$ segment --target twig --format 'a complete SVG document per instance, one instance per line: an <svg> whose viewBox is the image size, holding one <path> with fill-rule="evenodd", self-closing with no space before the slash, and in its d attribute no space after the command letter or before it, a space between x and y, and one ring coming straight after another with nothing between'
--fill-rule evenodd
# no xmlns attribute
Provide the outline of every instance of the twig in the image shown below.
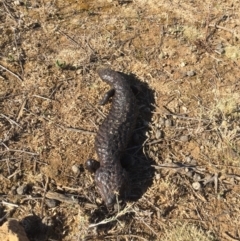
<svg viewBox="0 0 240 241"><path fill-rule="evenodd" d="M154 165L150 165L153 167L158 170L158 169L167 168L178 168L176 169L183 168L195 168L198 166L196 165L181 164L179 163L162 163L164 164Z"/></svg>
<svg viewBox="0 0 240 241"><path fill-rule="evenodd" d="M223 233L226 238L227 236L227 240L238 241L240 241L240 238L236 237L235 237L227 231Z"/></svg>
<svg viewBox="0 0 240 241"><path fill-rule="evenodd" d="M184 114L177 114L171 111L168 107L164 106L162 107L167 111L167 115L175 116L177 118L189 120L198 121L198 122L201 121L205 121L209 122L209 120L207 119L201 119L192 117L188 117ZM157 112L151 112L154 113L159 113Z"/></svg>
<svg viewBox="0 0 240 241"><path fill-rule="evenodd" d="M44 192L41 204L41 218L43 218L43 210L45 199L48 186L49 182L49 178L47 175L46 180L45 187L44 188Z"/></svg>
<svg viewBox="0 0 240 241"><path fill-rule="evenodd" d="M16 175L17 174L21 172L21 170L17 170L19 171L16 171L12 174L7 177L9 179Z"/></svg>
<svg viewBox="0 0 240 241"><path fill-rule="evenodd" d="M1 114L1 116L8 120L10 124L14 124L20 128L22 129L22 127L16 122L7 116L3 114Z"/></svg>
<svg viewBox="0 0 240 241"><path fill-rule="evenodd" d="M40 98L45 100L54 101L52 99L38 95L33 95L33 97L34 97Z"/></svg>
<svg viewBox="0 0 240 241"><path fill-rule="evenodd" d="M214 178L214 184L215 190L215 194L217 194L218 190L218 175L219 174L215 173Z"/></svg>
<svg viewBox="0 0 240 241"><path fill-rule="evenodd" d="M24 203L25 201L32 200L40 200L43 198L41 197L36 197L28 196L28 197L21 199L21 203Z"/></svg>
<svg viewBox="0 0 240 241"><path fill-rule="evenodd" d="M61 125L56 123L56 124L54 123L55 126L64 130L78 132L86 134L96 134L95 132L81 129L77 128L67 127L65 127ZM51 122L52 122L52 120L48 118L44 117L46 116L40 116L45 120ZM32 112L27 110L28 112L29 113L35 116L37 116L36 114Z"/></svg>
<svg viewBox="0 0 240 241"><path fill-rule="evenodd" d="M219 25L211 24L208 26L213 27L224 30L231 33L236 36L239 37L240 37L240 35L235 31L231 29L230 29Z"/></svg>
<svg viewBox="0 0 240 241"><path fill-rule="evenodd" d="M11 152L15 152L24 153L35 156L38 156L40 154L36 153L30 152L22 150L8 149L9 150L1 151L0 153Z"/></svg>
<svg viewBox="0 0 240 241"><path fill-rule="evenodd" d="M24 75L24 71L23 67L21 54L18 48L18 46L16 36L16 28L14 31L14 32L15 47L16 47L18 55L18 60L21 68L22 74L23 77Z"/></svg>
<svg viewBox="0 0 240 241"><path fill-rule="evenodd" d="M72 131L86 134L92 134L90 135L95 134L96 134L96 132L90 131L85 130L76 128L68 127L58 126L61 128L68 131Z"/></svg>
<svg viewBox="0 0 240 241"><path fill-rule="evenodd" d="M69 186L64 186L58 187L57 185L57 189L61 191L65 190L69 190L78 192L82 191L82 188L81 187L77 188L67 187Z"/></svg>
<svg viewBox="0 0 240 241"><path fill-rule="evenodd" d="M27 100L28 99L24 99L24 100L21 106L16 119L18 122L21 117L23 113L23 110L26 104Z"/></svg>
<svg viewBox="0 0 240 241"><path fill-rule="evenodd" d="M0 67L8 72L14 76L19 80L22 82L23 82L23 79L18 75L13 72L2 65L0 63Z"/></svg>
<svg viewBox="0 0 240 241"><path fill-rule="evenodd" d="M58 200L58 201L66 203L73 205L74 204L80 204L82 208L83 207L89 210L92 210L97 208L97 205L90 203L80 203L79 200L74 198L74 196L70 197L66 195L55 192L49 191L46 194L46 198Z"/></svg>
<svg viewBox="0 0 240 241"><path fill-rule="evenodd" d="M15 208L19 207L19 205L11 203L4 201L2 201L2 204L6 206L13 207L11 208Z"/></svg>
<svg viewBox="0 0 240 241"><path fill-rule="evenodd" d="M69 39L79 47L81 47L85 52L85 49L79 44L81 43L79 43L67 34L60 30L57 30L58 32L65 36Z"/></svg>
<svg viewBox="0 0 240 241"><path fill-rule="evenodd" d="M132 211L131 207L134 205L132 203L131 205L127 205L126 208L125 208L121 211L116 214L117 215L110 218L105 219L95 224L91 224L90 223L89 228L92 228L98 226L102 224L106 224L110 222L117 221L119 217L120 217L126 214L126 213L134 211L133 209Z"/></svg>
<svg viewBox="0 0 240 241"><path fill-rule="evenodd" d="M1 218L0 219L0 223L6 219L7 219L7 218L9 215L9 213L7 213Z"/></svg>
<svg viewBox="0 0 240 241"><path fill-rule="evenodd" d="M143 223L146 227L152 231L156 236L158 236L158 232L157 234L152 227L149 227L151 226L147 224L143 219L144 218L138 217L136 217L136 219Z"/></svg>
<svg viewBox="0 0 240 241"><path fill-rule="evenodd" d="M104 240L111 238L111 240L117 240L122 237L123 238L125 239L123 240L140 240L147 241L149 240L145 238L137 235L129 234L119 234L115 235L101 235L103 236L98 235L97 237L95 236L86 236L84 240L93 240L97 241L98 239L100 241ZM133 239L130 238L135 238Z"/></svg>
<svg viewBox="0 0 240 241"><path fill-rule="evenodd" d="M2 2L4 6L4 7L12 19L13 18L17 23L18 17L13 15L9 9L6 3L4 2L6 1L2 1Z"/></svg>
<svg viewBox="0 0 240 241"><path fill-rule="evenodd" d="M71 197L66 196L66 195L50 191L48 191L45 196L46 198L58 200L58 201L67 203L72 204L77 204L79 203L78 200Z"/></svg>

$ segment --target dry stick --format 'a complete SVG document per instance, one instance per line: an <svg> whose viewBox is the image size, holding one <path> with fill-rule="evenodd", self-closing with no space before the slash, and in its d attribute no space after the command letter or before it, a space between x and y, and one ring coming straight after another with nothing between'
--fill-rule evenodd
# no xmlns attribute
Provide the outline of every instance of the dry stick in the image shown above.
<svg viewBox="0 0 240 241"><path fill-rule="evenodd" d="M22 127L16 122L7 116L3 114L1 114L1 116L8 120L10 124L14 124L20 128L22 129Z"/></svg>
<svg viewBox="0 0 240 241"><path fill-rule="evenodd" d="M7 219L7 218L9 215L9 213L7 213L1 218L0 219L0 223L6 219Z"/></svg>
<svg viewBox="0 0 240 241"><path fill-rule="evenodd" d="M45 199L48 186L49 181L49 177L47 176L45 185L44 190L44 192L41 204L41 218L43 218L43 210Z"/></svg>
<svg viewBox="0 0 240 241"><path fill-rule="evenodd" d="M218 192L218 173L215 173L214 177L214 181L215 193L216 195Z"/></svg>
<svg viewBox="0 0 240 241"><path fill-rule="evenodd" d="M17 50L18 56L18 60L21 68L22 74L23 77L24 75L24 71L21 59L21 55L18 48L16 37L16 28L14 31L14 38L15 46Z"/></svg>
<svg viewBox="0 0 240 241"><path fill-rule="evenodd" d="M90 131L85 130L76 128L68 127L58 126L61 128L68 131L72 131L81 133L86 134L92 134L90 135L95 134L96 134L96 132Z"/></svg>
<svg viewBox="0 0 240 241"><path fill-rule="evenodd" d="M6 206L13 207L11 208L16 208L20 206L18 205L4 201L2 201L2 204Z"/></svg>
<svg viewBox="0 0 240 241"><path fill-rule="evenodd" d="M21 106L16 119L17 121L18 122L21 117L23 113L23 110L26 104L27 100L26 98L25 98Z"/></svg>
<svg viewBox="0 0 240 241"><path fill-rule="evenodd" d="M0 153L11 152L15 152L24 153L35 156L38 156L40 154L36 153L30 152L22 150L8 149L9 150L1 151Z"/></svg>
<svg viewBox="0 0 240 241"><path fill-rule="evenodd" d="M75 204L79 204L85 208L89 210L96 209L97 207L97 205L90 203L79 203L79 200L78 199L74 199L74 197L70 197L66 195L51 191L48 191L46 194L46 198L51 199L57 200L61 202L67 203L72 205Z"/></svg>
<svg viewBox="0 0 240 241"><path fill-rule="evenodd" d="M231 29L218 25L210 24L209 27L213 27L227 31L238 37L240 37L240 35L238 34L239 33Z"/></svg>
<svg viewBox="0 0 240 241"><path fill-rule="evenodd" d="M17 170L19 171L16 171L12 174L7 177L9 179L16 175L17 174L21 172L21 170Z"/></svg>
<svg viewBox="0 0 240 241"><path fill-rule="evenodd" d="M13 72L2 65L0 63L0 67L8 72L14 76L19 80L22 82L23 82L23 79L19 76Z"/></svg>
<svg viewBox="0 0 240 241"><path fill-rule="evenodd" d="M62 30L57 30L58 32L65 36L69 39L79 47L81 47L85 52L85 49L79 44L81 43L79 43L67 34L61 31Z"/></svg>
<svg viewBox="0 0 240 241"><path fill-rule="evenodd" d="M10 11L6 3L4 2L6 1L2 1L3 4L6 11L7 11L11 18L13 18L13 20L15 20L17 22L18 17L13 15Z"/></svg>
<svg viewBox="0 0 240 241"><path fill-rule="evenodd" d="M157 234L154 229L147 224L143 219L144 218L142 218L138 216L138 217L135 218L140 221L142 223L150 230L157 236L158 236L158 232Z"/></svg>
<svg viewBox="0 0 240 241"><path fill-rule="evenodd" d="M66 186L60 186L62 187L57 186L57 189L61 191L65 190L64 189L68 190L75 191L79 192L83 190L84 189L80 187L78 188L74 188Z"/></svg>
<svg viewBox="0 0 240 241"><path fill-rule="evenodd" d="M238 241L240 240L238 237L235 237L227 231L223 233L224 235L225 237L226 235L227 240Z"/></svg>
<svg viewBox="0 0 240 241"><path fill-rule="evenodd" d="M106 224L113 221L117 221L119 217L120 217L129 212L135 211L130 208L134 205L132 204L129 205L127 205L124 209L119 212L114 216L109 218L107 218L95 224L91 224L90 223L89 228L92 228L102 224Z"/></svg>
<svg viewBox="0 0 240 241"><path fill-rule="evenodd" d="M143 237L137 235L129 234L117 234L119 235L114 235L104 236L104 238L116 238L113 240L117 240L119 236L120 237L124 237L128 238L131 237L129 238L133 237L131 238L136 238L136 240L139 240L148 241L148 239L146 239ZM102 238L101 240L103 240Z"/></svg>
<svg viewBox="0 0 240 241"><path fill-rule="evenodd" d="M54 101L52 99L38 95L33 95L33 97L34 97L40 98L45 100Z"/></svg>
<svg viewBox="0 0 240 241"><path fill-rule="evenodd" d="M72 204L78 204L78 200L76 199L74 199L63 194L58 193L56 192L48 191L45 196L46 196L46 198L58 200L58 201L67 203Z"/></svg>
<svg viewBox="0 0 240 241"><path fill-rule="evenodd" d="M84 130L82 129L69 127L65 127L59 124L54 124L55 126L64 130L71 131L79 132L81 133L88 134L92 134L90 135L95 134L96 134L95 132L91 131ZM51 122L52 120L48 118L44 117L46 116L40 116L45 120ZM37 116L35 113L28 111L29 113L35 116ZM38 153L37 155L39 155Z"/></svg>

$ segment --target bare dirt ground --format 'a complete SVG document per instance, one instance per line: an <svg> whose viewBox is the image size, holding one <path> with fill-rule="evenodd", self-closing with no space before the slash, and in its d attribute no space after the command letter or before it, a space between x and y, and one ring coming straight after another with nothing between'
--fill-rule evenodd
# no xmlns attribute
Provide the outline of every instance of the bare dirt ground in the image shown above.
<svg viewBox="0 0 240 241"><path fill-rule="evenodd" d="M48 240L222 240L240 240L240 74L240 1L166 1L150 0L116 1L110 0L88 1L48 1L44 0L26 1L1 0L0 5L0 189L0 226L10 217L21 219L31 214L52 220ZM108 87L96 74L96 69L103 64L133 77L140 90L137 96L140 113L137 126L127 154L134 164L129 168L133 200L129 200L124 209L114 214L109 214L101 203L101 199L95 188L93 175L84 170L84 162L89 158L97 158L94 149L94 137L111 104L102 107L97 104ZM30 240L44 240L39 238L38 231Z"/></svg>

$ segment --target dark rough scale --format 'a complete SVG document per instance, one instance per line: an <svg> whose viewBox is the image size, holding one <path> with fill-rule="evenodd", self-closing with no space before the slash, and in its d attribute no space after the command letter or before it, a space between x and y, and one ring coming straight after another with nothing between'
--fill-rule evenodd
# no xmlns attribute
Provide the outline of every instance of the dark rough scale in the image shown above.
<svg viewBox="0 0 240 241"><path fill-rule="evenodd" d="M136 100L129 83L121 74L110 69L99 69L98 73L102 80L109 84L114 91L111 90L106 94L102 103L104 103L112 96L113 96L111 108L108 115L100 127L95 140L95 146L100 164L100 166L97 170L95 176L95 181L99 191L106 205L109 207L113 205L116 199L116 194L122 195L124 191L127 178L126 172L121 165L120 159L126 148L131 136L136 123L137 113Z"/></svg>

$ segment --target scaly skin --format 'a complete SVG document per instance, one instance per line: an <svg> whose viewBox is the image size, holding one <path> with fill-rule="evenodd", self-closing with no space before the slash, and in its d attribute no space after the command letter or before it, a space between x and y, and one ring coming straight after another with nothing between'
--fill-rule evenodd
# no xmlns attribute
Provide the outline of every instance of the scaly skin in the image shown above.
<svg viewBox="0 0 240 241"><path fill-rule="evenodd" d="M102 198L104 201L107 207L111 207L114 203L116 199L116 194L121 196L124 191L127 179L127 175L121 164L120 160L124 152L131 137L136 121L137 115L136 100L129 83L122 75L110 69L99 69L98 73L102 80L109 84L114 90L109 92L113 95L112 106L106 118L100 127L95 140L95 147L100 165L95 174L95 181ZM105 99L104 102L110 97L110 93Z"/></svg>

